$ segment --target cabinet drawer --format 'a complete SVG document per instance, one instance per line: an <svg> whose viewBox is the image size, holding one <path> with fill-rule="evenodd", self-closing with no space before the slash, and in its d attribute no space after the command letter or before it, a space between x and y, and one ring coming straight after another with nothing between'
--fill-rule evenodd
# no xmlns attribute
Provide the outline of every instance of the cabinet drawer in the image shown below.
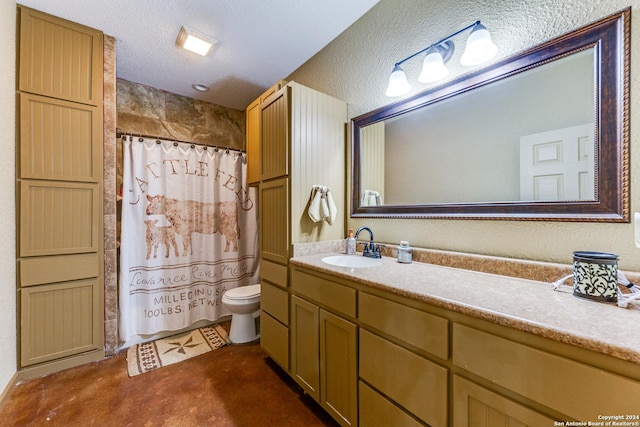
<svg viewBox="0 0 640 427"><path fill-rule="evenodd" d="M361 292L359 297L358 308L358 317L365 324L370 326L443 359L447 359L449 355L448 320L401 304Z"/></svg>
<svg viewBox="0 0 640 427"><path fill-rule="evenodd" d="M309 274L294 269L292 275L292 289L301 294L340 313L352 317L356 317L356 290L343 285Z"/></svg>
<svg viewBox="0 0 640 427"><path fill-rule="evenodd" d="M392 426L397 427L419 427L423 425L418 422L395 405L362 382L359 382L359 425L362 427Z"/></svg>
<svg viewBox="0 0 640 427"><path fill-rule="evenodd" d="M359 367L360 378L364 380L422 420L434 427L447 426L447 369L425 359L409 351L360 328L360 348Z"/></svg>
<svg viewBox="0 0 640 427"><path fill-rule="evenodd" d="M453 325L453 360L455 364L482 377L577 420L598 420L598 416L606 413L627 414L638 414L638 401L623 396L640 396L640 383L612 373L484 332L458 324Z"/></svg>
<svg viewBox="0 0 640 427"><path fill-rule="evenodd" d="M287 274L288 270L286 265L278 264L262 259L260 262L260 275L261 279L269 282L282 288L287 288L288 285L287 280Z"/></svg>
<svg viewBox="0 0 640 427"><path fill-rule="evenodd" d="M453 417L454 427L467 427L471 425L477 425L478 420L485 420L487 426L520 426L524 427L553 426L555 419L549 418L493 392L454 374L453 381Z"/></svg>
<svg viewBox="0 0 640 427"><path fill-rule="evenodd" d="M263 312L260 317L260 342L263 349L282 367L288 371L289 367L289 329L280 323L268 314Z"/></svg>
<svg viewBox="0 0 640 427"><path fill-rule="evenodd" d="M100 276L100 258L98 253L87 253L85 254L78 254L55 256L25 258L18 260L19 282L19 287L24 287L84 279L96 277Z"/></svg>
<svg viewBox="0 0 640 427"><path fill-rule="evenodd" d="M289 306L288 293L284 290L265 282L261 282L261 307L263 311L268 313L283 324L288 325L289 323Z"/></svg>

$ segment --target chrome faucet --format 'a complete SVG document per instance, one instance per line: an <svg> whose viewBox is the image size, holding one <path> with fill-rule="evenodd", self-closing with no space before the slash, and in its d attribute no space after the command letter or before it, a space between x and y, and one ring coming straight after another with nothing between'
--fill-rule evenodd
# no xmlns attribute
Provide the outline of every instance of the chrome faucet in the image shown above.
<svg viewBox="0 0 640 427"><path fill-rule="evenodd" d="M375 244L372 230L368 226L363 226L358 228L355 234L355 238L357 242L357 240L359 235L361 231L366 230L370 234L370 239L369 243L365 242L361 243L364 245L363 256L375 258L381 258L380 249L380 244Z"/></svg>

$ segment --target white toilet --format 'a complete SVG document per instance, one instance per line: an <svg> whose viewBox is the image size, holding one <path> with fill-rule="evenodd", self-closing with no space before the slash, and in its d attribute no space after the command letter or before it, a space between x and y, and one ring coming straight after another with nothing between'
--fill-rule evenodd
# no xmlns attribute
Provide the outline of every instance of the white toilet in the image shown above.
<svg viewBox="0 0 640 427"><path fill-rule="evenodd" d="M245 343L256 340L260 337L259 328L260 302L260 296L261 288L259 283L254 285L242 286L227 290L223 295L222 302L227 309L232 312L232 317L229 338L232 343Z"/></svg>

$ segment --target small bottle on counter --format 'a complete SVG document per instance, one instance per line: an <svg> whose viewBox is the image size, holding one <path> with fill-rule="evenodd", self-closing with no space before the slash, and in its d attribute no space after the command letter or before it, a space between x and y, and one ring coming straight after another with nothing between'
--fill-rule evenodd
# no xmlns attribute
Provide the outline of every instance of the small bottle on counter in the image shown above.
<svg viewBox="0 0 640 427"><path fill-rule="evenodd" d="M412 249L409 245L409 241L401 241L399 246L398 249L398 262L403 263L411 263L412 261Z"/></svg>
<svg viewBox="0 0 640 427"><path fill-rule="evenodd" d="M354 236L354 233L352 229L348 229L348 236L346 239L346 254L348 255L352 255L356 253L356 240Z"/></svg>

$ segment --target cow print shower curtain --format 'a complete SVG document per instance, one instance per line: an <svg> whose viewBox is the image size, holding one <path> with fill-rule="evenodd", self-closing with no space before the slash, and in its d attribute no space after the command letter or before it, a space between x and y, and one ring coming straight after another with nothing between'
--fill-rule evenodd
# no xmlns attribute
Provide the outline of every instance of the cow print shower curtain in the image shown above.
<svg viewBox="0 0 640 427"><path fill-rule="evenodd" d="M246 186L246 174L245 155L239 152L174 142L127 136L123 143L124 157L119 307L121 341L126 341L133 337L183 329L200 320L214 321L229 313L220 302L225 290L240 286L258 283L256 189Z"/></svg>

